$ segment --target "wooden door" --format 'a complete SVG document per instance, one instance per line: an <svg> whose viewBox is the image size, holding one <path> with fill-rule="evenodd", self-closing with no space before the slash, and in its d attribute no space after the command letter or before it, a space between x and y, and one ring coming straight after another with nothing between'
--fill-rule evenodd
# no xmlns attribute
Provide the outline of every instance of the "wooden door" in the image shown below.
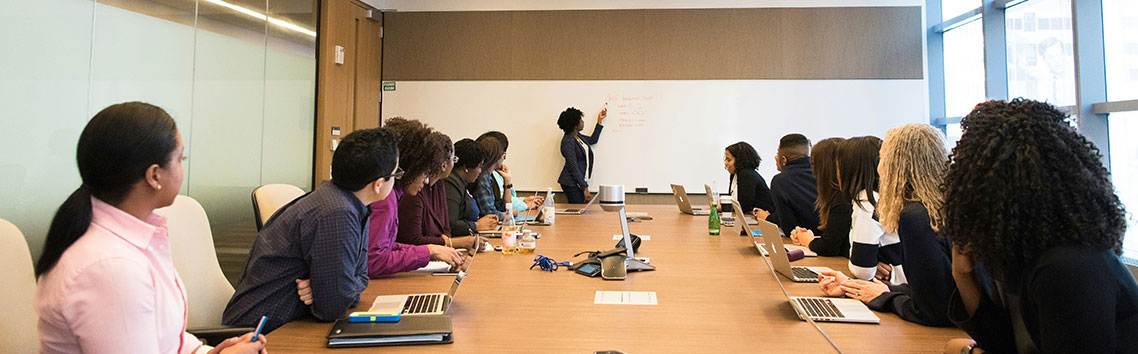
<svg viewBox="0 0 1138 354"><path fill-rule="evenodd" d="M382 21L368 19L369 6L356 0L323 0L321 4L320 22L318 38L317 107L314 168L314 185L331 178L330 168L334 148L343 137L357 129L375 128L380 125L379 93L381 88L380 70L382 42L380 37Z"/></svg>

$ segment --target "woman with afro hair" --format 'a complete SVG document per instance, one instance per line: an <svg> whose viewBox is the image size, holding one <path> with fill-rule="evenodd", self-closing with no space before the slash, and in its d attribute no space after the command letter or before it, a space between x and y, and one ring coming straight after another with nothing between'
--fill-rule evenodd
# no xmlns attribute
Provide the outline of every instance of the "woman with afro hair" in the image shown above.
<svg viewBox="0 0 1138 354"><path fill-rule="evenodd" d="M945 177L941 231L953 241L952 272L958 289L949 302L949 318L989 353L1131 353L1138 348L1138 285L1119 259L1125 226L1125 211L1114 191L1098 149L1066 122L1067 115L1049 104L1028 100L982 102L960 122L965 132L953 152L952 162Z"/></svg>

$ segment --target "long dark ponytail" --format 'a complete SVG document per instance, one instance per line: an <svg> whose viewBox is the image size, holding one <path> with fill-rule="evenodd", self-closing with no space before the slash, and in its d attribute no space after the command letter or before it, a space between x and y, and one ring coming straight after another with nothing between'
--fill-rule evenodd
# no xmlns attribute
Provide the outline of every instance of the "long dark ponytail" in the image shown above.
<svg viewBox="0 0 1138 354"><path fill-rule="evenodd" d="M144 177L145 171L152 165L166 166L170 159L170 155L177 147L177 128L175 122L162 108L142 102L129 102L112 105L102 110L89 121L78 139L76 160L83 185L71 194L58 209L51 222L42 254L35 268L37 278L48 272L56 265L63 253L87 231L92 219L91 196L111 204L116 204L124 200L135 183Z"/></svg>

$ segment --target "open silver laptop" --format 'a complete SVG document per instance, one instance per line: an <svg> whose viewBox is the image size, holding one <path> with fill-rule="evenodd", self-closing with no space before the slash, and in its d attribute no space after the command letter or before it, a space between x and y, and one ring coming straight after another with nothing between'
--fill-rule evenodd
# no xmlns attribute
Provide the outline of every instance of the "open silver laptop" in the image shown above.
<svg viewBox="0 0 1138 354"><path fill-rule="evenodd" d="M477 252L471 252L459 270L448 293L409 294L401 295L385 295L376 297L368 312L400 313L404 316L417 315L432 315L445 314L453 302L459 287L466 276Z"/></svg>
<svg viewBox="0 0 1138 354"><path fill-rule="evenodd" d="M690 200L683 186L675 184L670 184L674 197L676 203L681 212L685 214L700 216L705 216L710 215L710 209L706 207L693 207L690 202Z"/></svg>
<svg viewBox="0 0 1138 354"><path fill-rule="evenodd" d="M554 212L557 214L570 214L579 215L584 214L591 205L598 200L600 192L593 194L593 198L583 207L578 209L576 208L558 209Z"/></svg>
<svg viewBox="0 0 1138 354"><path fill-rule="evenodd" d="M758 225L764 240L764 244L776 272L795 282L816 283L821 272L834 272L833 269L826 267L818 267L790 266L789 260L786 254L786 249L782 241L777 225L760 219ZM751 234L750 225L745 225L746 233ZM764 251L760 248L760 252Z"/></svg>
<svg viewBox="0 0 1138 354"><path fill-rule="evenodd" d="M790 296L776 273L787 274L778 270L779 266L771 265L780 263L776 257L763 257L775 280L800 319L827 322L879 323L880 319L864 304L858 300L846 298L814 297L804 297ZM779 252L784 266L789 267L789 263L784 253ZM756 248L762 250L754 235L752 241ZM750 226L743 226L745 231L750 235Z"/></svg>

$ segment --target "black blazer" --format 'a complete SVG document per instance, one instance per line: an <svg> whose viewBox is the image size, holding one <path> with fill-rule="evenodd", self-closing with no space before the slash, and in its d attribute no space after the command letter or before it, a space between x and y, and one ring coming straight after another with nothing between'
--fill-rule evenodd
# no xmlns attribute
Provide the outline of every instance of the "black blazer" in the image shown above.
<svg viewBox="0 0 1138 354"><path fill-rule="evenodd" d="M592 136L579 134L579 136L586 144L589 148L584 151L571 134L565 134L561 140L560 151L565 160L565 163L558 179L559 184L574 186L584 189L588 187L586 180L586 176L591 176L592 168L594 165L594 156L591 146L598 142L603 126L599 124L596 124ZM586 165L588 165L588 171L586 171Z"/></svg>
<svg viewBox="0 0 1138 354"><path fill-rule="evenodd" d="M760 208L771 213L772 215L766 219L777 224L777 216L771 192L766 182L758 172L754 169L750 170L736 171L737 173L731 176L732 180L738 178L737 186L739 191L737 193L739 205L743 210L741 212L748 213L755 208ZM783 230L784 233L789 233L789 230Z"/></svg>

